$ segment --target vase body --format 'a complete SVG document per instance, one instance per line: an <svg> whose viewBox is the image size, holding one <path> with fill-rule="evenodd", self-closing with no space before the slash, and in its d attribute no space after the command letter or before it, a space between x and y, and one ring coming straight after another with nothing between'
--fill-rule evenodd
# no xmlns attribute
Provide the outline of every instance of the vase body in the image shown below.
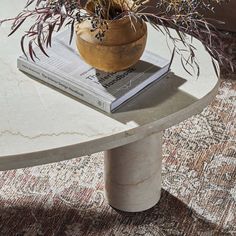
<svg viewBox="0 0 236 236"><path fill-rule="evenodd" d="M81 56L84 60L86 62L97 69L107 72L114 72L123 70L128 68L133 65L139 60L142 55L146 45L147 35L147 28L146 24L143 20L134 18L130 20L130 17L124 17L117 20L107 21L107 28L105 32L104 36L101 40L95 37L99 30L93 30L92 25L90 20L87 20L77 25L76 30L76 35L77 37L76 42L78 50Z"/></svg>

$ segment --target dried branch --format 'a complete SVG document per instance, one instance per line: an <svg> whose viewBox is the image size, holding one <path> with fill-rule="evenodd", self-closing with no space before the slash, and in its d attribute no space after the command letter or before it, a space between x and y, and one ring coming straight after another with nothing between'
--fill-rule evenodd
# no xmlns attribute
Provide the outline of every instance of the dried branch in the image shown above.
<svg viewBox="0 0 236 236"><path fill-rule="evenodd" d="M196 59L195 53L196 49L189 39L189 35L201 41L211 56L214 67L217 73L216 64L216 60L221 64L228 63L233 71L234 65L231 59L219 45L221 45L220 38L221 32L217 31L212 24L199 13L199 9L205 9L213 11L212 3L216 3L220 4L226 2L226 0L163 0L157 0L155 6L150 5L150 0L27 0L25 7L17 16L10 19L0 20L0 23L11 21L12 25L9 37L13 34L28 20L33 20L33 24L29 28L22 37L20 42L23 53L27 56L25 45L28 44L28 50L30 58L34 61L37 56L34 51L34 46L39 47L42 52L47 56L46 48L52 46L52 41L53 33L61 30L63 26L70 26L71 30L70 43L74 33L74 27L77 22L81 22L88 19L90 20L93 28L98 33L94 36L102 40L108 28L107 23L108 20L115 20L125 16L129 17L132 25L132 20L136 18L141 18L148 22L157 30L168 36L171 40L175 49L175 53L180 55L182 65L187 72L191 74L195 71L198 75L200 69ZM179 37L174 36L169 28L173 28ZM184 49L178 45L181 43L184 45ZM130 30L136 30L133 26ZM155 13L150 12L155 9Z"/></svg>

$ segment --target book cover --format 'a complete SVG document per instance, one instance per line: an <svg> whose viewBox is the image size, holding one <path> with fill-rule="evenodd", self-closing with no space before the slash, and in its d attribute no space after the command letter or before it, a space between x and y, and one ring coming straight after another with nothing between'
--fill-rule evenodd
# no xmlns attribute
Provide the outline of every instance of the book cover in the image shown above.
<svg viewBox="0 0 236 236"><path fill-rule="evenodd" d="M169 61L146 50L140 60L135 65L124 71L108 73L98 70L85 63L80 57L77 51L74 40L70 46L69 41L70 33L66 30L59 33L53 38L52 47L47 49L48 58L41 52L39 48L35 48L35 51L38 58L33 61L29 57L21 56L18 59L17 64L19 69L29 74L74 96L109 113L113 111L122 104L153 82L159 79L168 72L170 61Z"/></svg>

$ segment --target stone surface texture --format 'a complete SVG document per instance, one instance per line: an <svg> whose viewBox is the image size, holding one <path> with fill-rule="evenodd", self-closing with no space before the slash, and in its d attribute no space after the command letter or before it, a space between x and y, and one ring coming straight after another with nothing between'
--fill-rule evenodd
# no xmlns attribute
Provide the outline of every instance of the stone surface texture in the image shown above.
<svg viewBox="0 0 236 236"><path fill-rule="evenodd" d="M169 127L201 111L212 99L217 91L218 81L209 56L200 42L196 41L194 44L198 49L197 57L201 68L200 78L192 77L181 67L180 57L176 56L171 68L172 72L165 78L132 100L112 115L105 114L83 104L28 77L16 69L16 57L21 54L20 47L20 31L14 37L8 38L7 35L10 29L9 24L3 24L0 30L0 95L0 170L30 166L69 159L84 155L106 150L127 144L138 140ZM158 33L149 27L149 34L146 48L165 57L170 57L172 52L168 48L165 35ZM9 1L3 0L3 6L0 10L1 17L6 18L11 14L15 14L21 10L24 3L20 3L16 0Z"/></svg>
<svg viewBox="0 0 236 236"><path fill-rule="evenodd" d="M105 193L109 204L113 207L120 210L130 212L137 212L146 210L154 206L159 201L161 193L161 178L162 156L162 132L146 137L146 138L105 152L104 161Z"/></svg>

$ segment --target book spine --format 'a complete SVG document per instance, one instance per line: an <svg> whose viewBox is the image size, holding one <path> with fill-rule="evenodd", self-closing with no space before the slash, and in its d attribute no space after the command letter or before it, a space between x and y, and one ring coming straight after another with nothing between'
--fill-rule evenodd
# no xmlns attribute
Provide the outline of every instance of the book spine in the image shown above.
<svg viewBox="0 0 236 236"><path fill-rule="evenodd" d="M41 68L40 67L21 58L17 58L17 66L19 70L26 72L26 73L31 75L42 81L47 83L55 87L76 97L102 110L106 112L111 113L111 101L106 100L102 97L100 98L89 91L86 91L84 88L75 86L64 79L60 78L59 76L52 73Z"/></svg>

